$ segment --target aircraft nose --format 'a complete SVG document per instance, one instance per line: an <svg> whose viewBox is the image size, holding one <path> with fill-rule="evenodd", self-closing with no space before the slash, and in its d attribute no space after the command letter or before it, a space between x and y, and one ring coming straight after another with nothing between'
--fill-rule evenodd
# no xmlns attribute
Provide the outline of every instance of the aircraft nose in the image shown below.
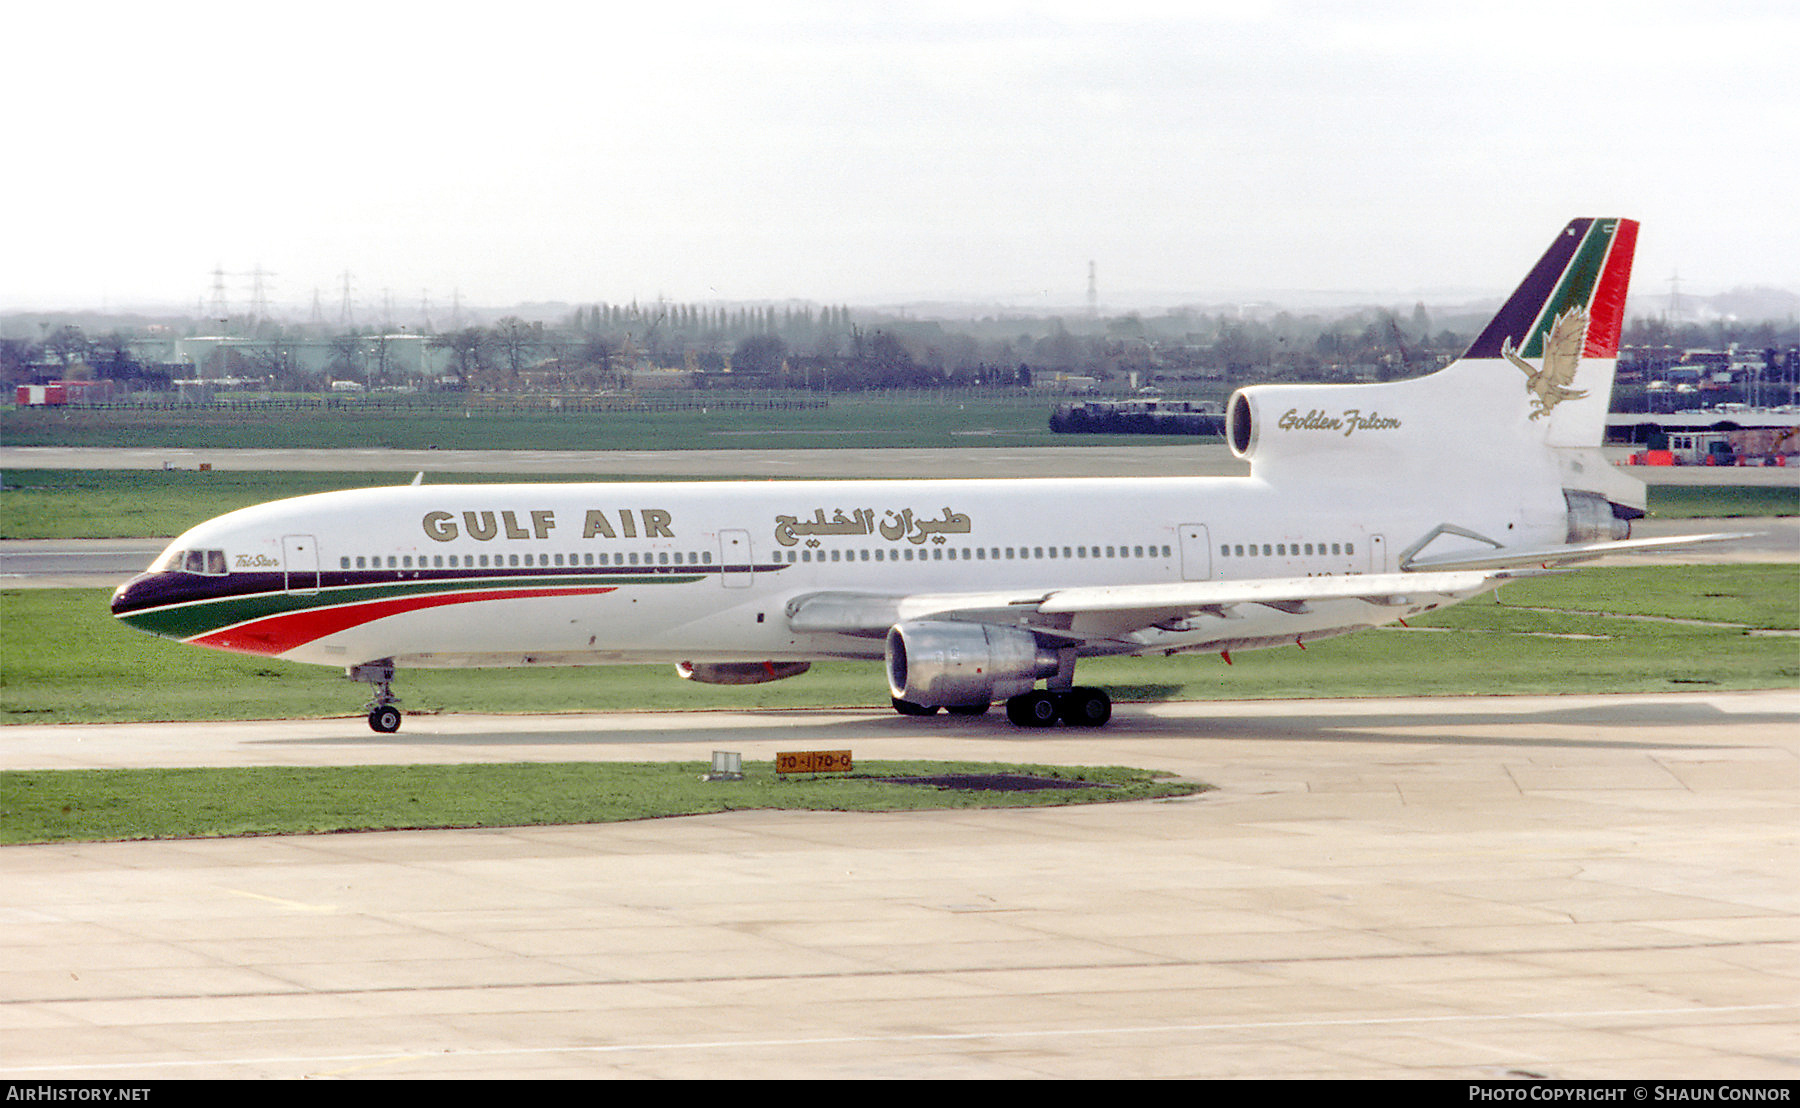
<svg viewBox="0 0 1800 1108"><path fill-rule="evenodd" d="M148 595L157 588L159 575L150 573L142 573L120 585L112 595L110 603L111 612L116 617L121 618L150 605Z"/></svg>
<svg viewBox="0 0 1800 1108"><path fill-rule="evenodd" d="M135 578L118 586L112 595L110 602L110 608L113 615L117 617L130 610L131 599L133 586L139 579Z"/></svg>

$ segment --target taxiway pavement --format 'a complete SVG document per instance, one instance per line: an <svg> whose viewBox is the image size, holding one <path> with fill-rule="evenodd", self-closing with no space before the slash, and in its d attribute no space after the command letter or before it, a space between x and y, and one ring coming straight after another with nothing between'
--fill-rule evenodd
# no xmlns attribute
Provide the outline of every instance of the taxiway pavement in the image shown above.
<svg viewBox="0 0 1800 1108"><path fill-rule="evenodd" d="M1217 791L1173 801L1026 810L884 814L752 812L607 825L0 848L6 957L0 967L0 1075L12 1080L250 1077L1490 1077L1795 1079L1800 1069L1800 691L1746 693L1123 705L1106 730L1020 732L996 717L918 720L860 711L411 717L400 735L378 738L358 720L6 728L0 768L707 758L713 749L739 750L753 771L779 749L852 749L858 758L922 757L1139 764L1213 782Z"/></svg>

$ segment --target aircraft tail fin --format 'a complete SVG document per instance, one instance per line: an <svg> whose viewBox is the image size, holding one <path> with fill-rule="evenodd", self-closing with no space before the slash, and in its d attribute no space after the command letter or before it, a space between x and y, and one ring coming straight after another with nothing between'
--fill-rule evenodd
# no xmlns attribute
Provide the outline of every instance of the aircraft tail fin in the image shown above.
<svg viewBox="0 0 1800 1108"><path fill-rule="evenodd" d="M1494 360L1506 363L1524 375L1531 406L1530 420L1545 424L1547 445L1559 448L1599 447L1603 440L1639 223L1632 220L1583 218L1570 221L1463 356L1463 360Z"/></svg>
<svg viewBox="0 0 1800 1108"><path fill-rule="evenodd" d="M1644 485L1607 463L1601 452L1639 223L1622 218L1579 218L1565 226L1462 357L1436 373L1408 380L1352 385L1257 385L1238 390L1227 407L1227 440L1236 455L1251 462L1253 474L1298 471L1314 482L1408 478L1416 488L1479 490L1483 495L1568 499L1569 509L1600 528L1599 538L1617 537L1623 522L1643 514Z"/></svg>

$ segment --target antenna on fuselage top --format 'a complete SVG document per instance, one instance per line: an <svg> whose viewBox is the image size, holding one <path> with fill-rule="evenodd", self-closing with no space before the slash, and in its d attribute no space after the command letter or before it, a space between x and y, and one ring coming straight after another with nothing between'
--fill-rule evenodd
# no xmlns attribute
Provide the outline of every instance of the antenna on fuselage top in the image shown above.
<svg viewBox="0 0 1800 1108"><path fill-rule="evenodd" d="M416 487L421 486L425 472L419 471L415 476L410 483L411 486Z"/></svg>

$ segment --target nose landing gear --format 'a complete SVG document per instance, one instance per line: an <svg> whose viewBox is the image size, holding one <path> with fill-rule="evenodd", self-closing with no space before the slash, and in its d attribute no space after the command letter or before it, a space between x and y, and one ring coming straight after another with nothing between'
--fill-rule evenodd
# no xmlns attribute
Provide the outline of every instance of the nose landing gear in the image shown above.
<svg viewBox="0 0 1800 1108"><path fill-rule="evenodd" d="M350 667L346 669L346 678L370 684L373 691L370 701L365 705L371 729L378 733L390 734L398 731L404 715L396 705L400 702L391 692L391 683L396 671L390 658Z"/></svg>

